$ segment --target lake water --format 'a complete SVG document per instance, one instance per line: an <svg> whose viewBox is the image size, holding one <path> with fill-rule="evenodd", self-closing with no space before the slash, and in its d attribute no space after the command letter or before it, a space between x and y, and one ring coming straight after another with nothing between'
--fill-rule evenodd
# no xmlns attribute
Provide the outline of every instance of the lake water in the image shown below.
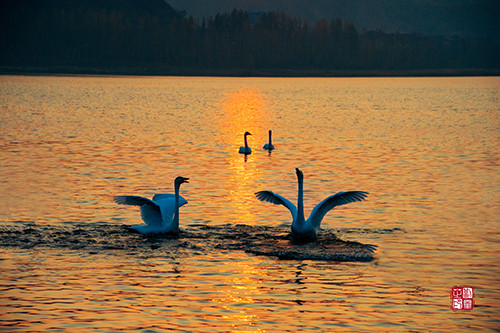
<svg viewBox="0 0 500 333"><path fill-rule="evenodd" d="M0 76L0 233L0 329L10 331L190 331L280 332L321 331L455 331L500 330L500 198L499 194L500 78L200 78L146 77L72 77ZM291 218L286 208L258 201L253 192L269 189L296 202L296 166L304 171L306 216L317 203L337 191L362 190L370 193L366 201L338 207L326 215L321 227L344 240L378 245L373 261L361 262L322 260L286 260L247 252L238 247L239 234L261 234L292 250L301 247L285 240ZM189 203L181 208L180 221L184 233L177 239L133 235L122 226L141 224L137 207L115 205L111 197L125 194L146 196L173 191L173 179L179 175L191 178L180 190ZM451 311L450 292L455 284L475 287L473 311ZM254 152L246 157L238 153L245 130L254 134L248 140ZM276 149L271 154L262 149L271 128Z"/></svg>

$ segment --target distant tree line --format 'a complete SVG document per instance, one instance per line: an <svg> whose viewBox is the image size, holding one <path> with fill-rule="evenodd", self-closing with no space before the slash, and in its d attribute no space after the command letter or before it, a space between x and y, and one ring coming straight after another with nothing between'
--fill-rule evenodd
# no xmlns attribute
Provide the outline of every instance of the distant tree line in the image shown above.
<svg viewBox="0 0 500 333"><path fill-rule="evenodd" d="M251 70L270 69L319 70L404 70L473 68L500 69L500 46L491 40L425 36L416 34L386 33L379 31L360 31L351 23L340 19L322 20L313 24L280 12L254 13L238 10L198 20L174 9L162 0L2 0L0 6L0 66L136 67L170 67L202 69L246 69Z"/></svg>

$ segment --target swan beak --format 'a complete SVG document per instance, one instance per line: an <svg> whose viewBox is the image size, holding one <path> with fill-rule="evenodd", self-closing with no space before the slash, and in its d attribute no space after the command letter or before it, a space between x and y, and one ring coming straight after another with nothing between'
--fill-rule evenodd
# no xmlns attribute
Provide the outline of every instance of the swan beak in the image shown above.
<svg viewBox="0 0 500 333"><path fill-rule="evenodd" d="M188 182L189 178L182 177L182 183L189 183L189 180Z"/></svg>
<svg viewBox="0 0 500 333"><path fill-rule="evenodd" d="M296 168L296 171L297 177L303 177L303 172L298 168Z"/></svg>

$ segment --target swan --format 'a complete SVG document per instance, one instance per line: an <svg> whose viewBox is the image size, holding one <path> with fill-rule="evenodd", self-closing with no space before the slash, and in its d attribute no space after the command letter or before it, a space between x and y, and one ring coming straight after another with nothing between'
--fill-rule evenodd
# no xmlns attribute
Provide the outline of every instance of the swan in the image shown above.
<svg viewBox="0 0 500 333"><path fill-rule="evenodd" d="M298 200L297 207L284 197L271 191L260 191L255 193L256 197L261 201L277 204L281 204L290 210L293 219L291 227L291 233L293 240L301 242L308 242L317 240L317 232L324 217L334 207L350 203L364 200L368 193L363 191L355 191L339 192L326 198L314 207L309 218L306 221L304 217L303 198L303 172L296 167L296 171L298 182Z"/></svg>
<svg viewBox="0 0 500 333"><path fill-rule="evenodd" d="M252 134L247 131L247 132L244 133L244 141L245 145L244 147L240 147L239 152L241 154L251 154L251 149L248 145L247 140L247 136Z"/></svg>
<svg viewBox="0 0 500 333"><path fill-rule="evenodd" d="M266 143L263 148L264 149L268 150L272 150L274 149L274 145L272 143L272 130L269 130L269 143Z"/></svg>
<svg viewBox="0 0 500 333"><path fill-rule="evenodd" d="M116 196L112 199L118 204L140 206L141 218L146 224L129 227L142 234L155 234L160 233L179 234L179 208L189 202L179 195L180 187L181 183L188 183L189 178L179 176L174 181L174 186L175 194L165 193L167 194L155 194L151 200L140 196Z"/></svg>

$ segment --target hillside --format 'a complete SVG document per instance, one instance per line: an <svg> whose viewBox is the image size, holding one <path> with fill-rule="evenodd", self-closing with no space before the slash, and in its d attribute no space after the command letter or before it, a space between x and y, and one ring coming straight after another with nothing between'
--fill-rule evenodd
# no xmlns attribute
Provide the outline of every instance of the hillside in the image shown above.
<svg viewBox="0 0 500 333"><path fill-rule="evenodd" d="M219 12L231 12L234 8L252 11L281 11L289 15L300 17L314 23L323 18L329 20L338 18L352 22L361 30L380 30L385 32L416 33L431 35L456 36L471 38L483 37L500 40L500 2L496 0L351 0L257 0L167 0L173 7L180 10L185 10L187 14L198 18L214 15Z"/></svg>

